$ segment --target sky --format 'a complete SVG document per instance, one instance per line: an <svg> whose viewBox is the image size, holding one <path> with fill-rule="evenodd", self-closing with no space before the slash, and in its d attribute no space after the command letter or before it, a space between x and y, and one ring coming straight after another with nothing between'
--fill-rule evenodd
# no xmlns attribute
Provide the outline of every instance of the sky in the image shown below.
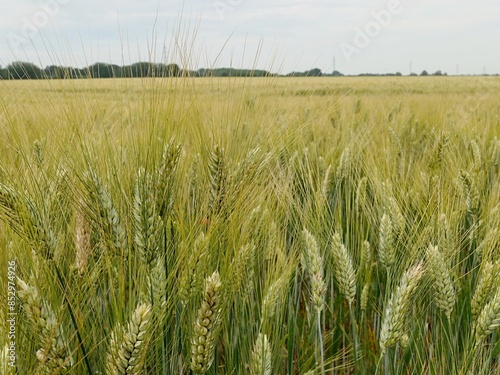
<svg viewBox="0 0 500 375"><path fill-rule="evenodd" d="M403 74L441 71L450 74L500 74L500 1L494 0L338 0L175 0L0 0L0 65L4 66L14 61L30 61L40 66L55 65L84 67L98 61L123 65L140 61L173 62L190 69L213 67L255 68L281 73L319 68L325 73L331 73L334 69L346 74L399 72Z"/></svg>

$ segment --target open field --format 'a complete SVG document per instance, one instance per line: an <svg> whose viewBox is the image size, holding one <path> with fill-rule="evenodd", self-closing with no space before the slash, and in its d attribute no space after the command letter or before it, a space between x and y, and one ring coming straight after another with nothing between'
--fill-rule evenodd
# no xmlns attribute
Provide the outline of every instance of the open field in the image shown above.
<svg viewBox="0 0 500 375"><path fill-rule="evenodd" d="M17 373L130 374L500 374L500 277L500 78L489 77L398 77L390 78L194 78L84 80L0 81L0 317L1 373L9 373L9 348L14 340Z"/></svg>

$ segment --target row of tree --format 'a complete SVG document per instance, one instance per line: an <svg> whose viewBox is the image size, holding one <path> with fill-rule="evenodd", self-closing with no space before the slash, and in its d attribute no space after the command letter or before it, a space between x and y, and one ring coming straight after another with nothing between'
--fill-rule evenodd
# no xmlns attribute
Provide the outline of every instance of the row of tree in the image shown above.
<svg viewBox="0 0 500 375"><path fill-rule="evenodd" d="M139 62L134 64L123 66L113 64L101 63L96 63L84 68L65 67L52 65L44 68L43 69L32 63L24 62L13 62L3 69L0 65L0 79L7 80L30 79L66 79L89 78L117 78L140 77L177 77L181 76L202 77L260 77L279 76L264 70L258 70L227 68L207 69L202 68L196 71L183 69L176 64L167 64L144 62ZM285 76L302 77L343 76L341 72L335 71L331 74L325 74L320 69L316 68L302 72L292 72ZM398 71L397 73L377 74L361 74L358 76L403 76ZM432 75L437 76L447 75L440 71L430 74L425 70L419 75L424 76ZM416 72L410 75L417 76Z"/></svg>
<svg viewBox="0 0 500 375"><path fill-rule="evenodd" d="M256 70L227 68L209 69L200 69L196 71L188 70L180 68L177 64L167 64L144 62L140 62L125 66L103 63L96 63L84 68L77 68L51 65L44 68L43 69L32 63L24 62L15 62L4 68L0 67L0 79L8 80L31 79L66 79L89 78L117 78L140 77L173 77L186 76L199 77L214 76L218 77L239 76L254 76L261 77L274 75L264 70Z"/></svg>
<svg viewBox="0 0 500 375"><path fill-rule="evenodd" d="M72 67L56 66L54 65L48 66L43 69L32 63L24 62L15 62L0 70L0 77L3 79L44 79L75 78L96 78L141 77L164 76L179 76L185 73L175 64L155 64L142 62L126 66L120 66L112 64L101 63L97 63L81 69Z"/></svg>

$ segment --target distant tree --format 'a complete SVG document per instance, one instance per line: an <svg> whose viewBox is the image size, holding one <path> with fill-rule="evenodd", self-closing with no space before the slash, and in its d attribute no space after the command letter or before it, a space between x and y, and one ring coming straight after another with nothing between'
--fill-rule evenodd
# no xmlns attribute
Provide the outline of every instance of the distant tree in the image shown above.
<svg viewBox="0 0 500 375"><path fill-rule="evenodd" d="M6 69L1 66L0 67L0 78L1 80L5 80L8 79L8 73L7 69Z"/></svg>
<svg viewBox="0 0 500 375"><path fill-rule="evenodd" d="M321 70L317 68L315 68L305 72L305 75L308 76L316 77L323 76L323 74Z"/></svg>
<svg viewBox="0 0 500 375"><path fill-rule="evenodd" d="M78 69L76 69L72 67L66 67L51 65L52 66L48 66L43 70L44 76L45 78L58 79L64 79L79 78L79 76Z"/></svg>
<svg viewBox="0 0 500 375"><path fill-rule="evenodd" d="M43 72L39 67L34 64L26 62L22 62L18 61L19 62L14 62L7 67L9 79L39 79L44 78Z"/></svg>
<svg viewBox="0 0 500 375"><path fill-rule="evenodd" d="M167 67L166 72L168 73L168 77L169 76L177 77L182 75L182 72L180 67L176 64L168 64Z"/></svg>
<svg viewBox="0 0 500 375"><path fill-rule="evenodd" d="M153 74L151 64L148 62L139 62L131 65L122 69L122 71L126 71L128 77L151 77Z"/></svg>
<svg viewBox="0 0 500 375"><path fill-rule="evenodd" d="M443 71L438 70L437 72L432 75L435 76L445 76L448 74L441 72Z"/></svg>
<svg viewBox="0 0 500 375"><path fill-rule="evenodd" d="M332 76L337 77L343 76L343 74L336 70L334 72L333 70Z"/></svg>
<svg viewBox="0 0 500 375"><path fill-rule="evenodd" d="M121 76L121 67L117 65L98 62L88 67L87 69L91 78L113 78Z"/></svg>
<svg viewBox="0 0 500 375"><path fill-rule="evenodd" d="M409 76L419 76L415 73L413 72L409 74L411 75Z"/></svg>
<svg viewBox="0 0 500 375"><path fill-rule="evenodd" d="M427 71L425 70L424 69L420 75L421 76L428 76L429 75Z"/></svg>

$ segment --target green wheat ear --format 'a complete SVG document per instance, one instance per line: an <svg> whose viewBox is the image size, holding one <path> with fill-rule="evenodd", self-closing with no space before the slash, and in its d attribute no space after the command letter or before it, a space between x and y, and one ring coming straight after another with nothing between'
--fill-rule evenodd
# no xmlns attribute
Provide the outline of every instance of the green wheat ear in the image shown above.
<svg viewBox="0 0 500 375"><path fill-rule="evenodd" d="M23 308L26 315L31 322L38 338L36 344L39 348L35 354L42 367L43 372L50 373L55 373L60 372L65 373L75 364L70 351L67 340L62 327L58 321L50 303L41 297L37 288L28 284L19 278L17 284L19 288L18 294L23 303Z"/></svg>
<svg viewBox="0 0 500 375"><path fill-rule="evenodd" d="M405 325L412 299L423 273L423 265L419 263L405 272L398 286L391 296L384 311L379 341L382 354L390 347L394 345L404 337L405 333Z"/></svg>
<svg viewBox="0 0 500 375"><path fill-rule="evenodd" d="M446 315L449 319L454 308L456 300L456 292L451 278L451 274L443 255L439 250L437 246L430 244L427 250L426 254L428 265L429 274L433 281L435 300L438 307L445 312Z"/></svg>
<svg viewBox="0 0 500 375"><path fill-rule="evenodd" d="M204 374L212 365L218 329L220 325L221 312L220 305L220 294L221 282L219 274L216 270L212 275L207 278L205 284L205 289L202 301L193 325L193 330L191 342L191 370L196 374Z"/></svg>
<svg viewBox="0 0 500 375"><path fill-rule="evenodd" d="M324 278L323 261L315 238L310 232L305 229L304 228L303 233L304 242L305 246L302 255L302 264L309 276L311 284L311 298L315 309L317 313L322 312L326 290L326 286Z"/></svg>
<svg viewBox="0 0 500 375"><path fill-rule="evenodd" d="M484 306L488 301L494 289L495 273L496 268L498 272L498 266L496 266L491 262L486 262L481 269L478 280L473 297L471 301L471 311L474 318L477 318L481 312Z"/></svg>
<svg viewBox="0 0 500 375"><path fill-rule="evenodd" d="M380 261L385 268L389 270L395 262L396 258L396 250L394 242L394 234L392 221L389 215L385 214L384 213L380 221L379 236L379 257Z"/></svg>
<svg viewBox="0 0 500 375"><path fill-rule="evenodd" d="M111 375L125 374L136 375L142 374L145 363L147 348L149 343L151 330L151 319L152 305L144 303L138 305L126 327L123 327L119 322L116 326L111 335L106 364L106 374Z"/></svg>
<svg viewBox="0 0 500 375"><path fill-rule="evenodd" d="M497 287L494 295L490 301L484 307L478 317L476 321L475 328L475 344L477 348L485 338L496 330L500 327L500 287Z"/></svg>
<svg viewBox="0 0 500 375"><path fill-rule="evenodd" d="M216 215L220 213L225 199L226 193L227 174L224 153L225 150L216 145L213 150L210 152L209 161L210 187L211 185L209 204L209 210L212 214Z"/></svg>
<svg viewBox="0 0 500 375"><path fill-rule="evenodd" d="M349 304L353 304L356 296L356 274L351 257L345 246L341 241L339 233L334 233L332 241L332 253L334 264L334 273L339 289Z"/></svg>
<svg viewBox="0 0 500 375"><path fill-rule="evenodd" d="M266 335L261 333L259 333L252 352L250 368L250 375L271 375L271 364L272 366L271 349L270 344Z"/></svg>

